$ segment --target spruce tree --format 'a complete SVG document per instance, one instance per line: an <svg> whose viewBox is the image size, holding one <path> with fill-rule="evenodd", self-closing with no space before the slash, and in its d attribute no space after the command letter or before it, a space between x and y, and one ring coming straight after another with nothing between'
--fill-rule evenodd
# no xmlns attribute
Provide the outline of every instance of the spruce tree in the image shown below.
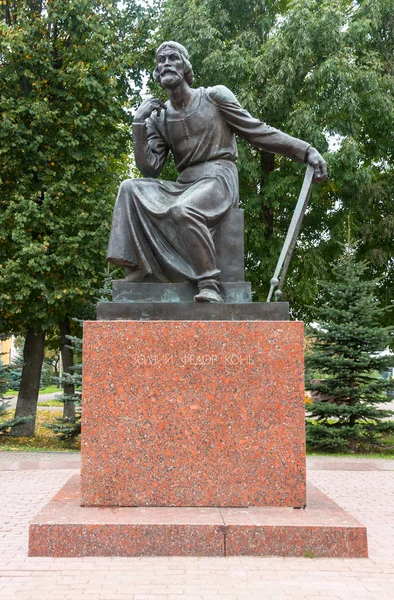
<svg viewBox="0 0 394 600"><path fill-rule="evenodd" d="M30 418L22 417L12 418L10 412L10 398L7 394L8 389L10 389L10 367L4 364L0 355L0 435L8 434L13 426L27 422Z"/></svg>
<svg viewBox="0 0 394 600"><path fill-rule="evenodd" d="M385 445L385 440L394 430L394 422L389 419L394 412L377 406L391 401L386 392L394 388L394 381L385 379L381 374L386 368L394 364L393 357L384 353L392 340L392 329L380 326L383 310L376 298L377 280L367 280L365 276L367 265L356 260L352 248L348 247L347 251L334 267L334 281L322 282L322 289L326 302L316 310L318 325L312 326L310 332L310 343L306 358L307 374L307 388L318 393L316 400L308 409L310 418L307 422L307 442L310 447L320 449L360 451Z"/></svg>
<svg viewBox="0 0 394 600"><path fill-rule="evenodd" d="M82 395L82 337L67 335L66 337L70 349L72 349L75 362L70 368L70 372L63 372L63 393L60 399L66 404L72 403L74 407L74 414L71 416L66 416L56 419L55 423L47 425L48 429L51 429L62 441L73 442L81 432L81 413L82 409L81 405ZM78 322L82 325L82 321Z"/></svg>

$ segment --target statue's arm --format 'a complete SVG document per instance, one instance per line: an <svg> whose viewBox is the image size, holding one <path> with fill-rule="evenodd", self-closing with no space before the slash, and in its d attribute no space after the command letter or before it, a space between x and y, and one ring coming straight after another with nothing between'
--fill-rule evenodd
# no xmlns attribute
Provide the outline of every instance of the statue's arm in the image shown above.
<svg viewBox="0 0 394 600"><path fill-rule="evenodd" d="M151 123L133 123L133 132L134 154L136 165L144 177L148 177L157 178L163 167L169 151L164 139L160 135L154 128Z"/></svg>
<svg viewBox="0 0 394 600"><path fill-rule="evenodd" d="M154 98L150 98L143 101L141 105L136 112L133 123L133 132L134 154L136 163L138 168L144 177L148 177L157 178L163 167L168 154L169 149L164 138L160 133L159 120L163 118L164 111L165 105L158 99Z"/></svg>
<svg viewBox="0 0 394 600"><path fill-rule="evenodd" d="M224 86L216 86L209 89L209 99L218 106L226 121L233 131L257 148L273 153L282 155L298 162L309 162L315 169L315 180L320 181L326 179L326 165L320 154L306 142L282 132L253 117L249 112L243 109L232 92Z"/></svg>

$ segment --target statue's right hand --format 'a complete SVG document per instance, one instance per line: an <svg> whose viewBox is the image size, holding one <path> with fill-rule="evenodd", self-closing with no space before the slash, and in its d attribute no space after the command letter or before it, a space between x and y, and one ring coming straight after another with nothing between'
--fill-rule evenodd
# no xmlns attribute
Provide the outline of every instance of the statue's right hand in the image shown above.
<svg viewBox="0 0 394 600"><path fill-rule="evenodd" d="M136 123L140 122L141 123L145 121L156 110L158 117L162 109L165 109L165 104L159 98L149 97L151 98L144 99L142 103L137 110L134 117L134 122Z"/></svg>

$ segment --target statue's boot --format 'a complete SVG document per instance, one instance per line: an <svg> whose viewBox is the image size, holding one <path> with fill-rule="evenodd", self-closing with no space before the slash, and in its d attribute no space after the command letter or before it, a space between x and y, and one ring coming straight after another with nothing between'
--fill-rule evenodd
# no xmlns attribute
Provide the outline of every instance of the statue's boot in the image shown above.
<svg viewBox="0 0 394 600"><path fill-rule="evenodd" d="M222 287L218 279L203 279L198 282L199 293L194 296L194 301L199 302L203 302L220 303L224 301L222 291Z"/></svg>

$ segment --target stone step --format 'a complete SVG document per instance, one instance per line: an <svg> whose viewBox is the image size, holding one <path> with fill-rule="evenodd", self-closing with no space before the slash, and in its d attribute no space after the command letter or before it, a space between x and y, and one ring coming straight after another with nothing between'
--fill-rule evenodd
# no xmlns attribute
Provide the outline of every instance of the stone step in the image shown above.
<svg viewBox="0 0 394 600"><path fill-rule="evenodd" d="M308 485L308 503L305 509L298 509L272 507L226 508L150 507L88 508L80 506L80 478L75 474L52 500L42 510L30 525L29 534L29 556L76 557L91 556L95 557L110 556L252 556L368 558L366 528L312 485Z"/></svg>

